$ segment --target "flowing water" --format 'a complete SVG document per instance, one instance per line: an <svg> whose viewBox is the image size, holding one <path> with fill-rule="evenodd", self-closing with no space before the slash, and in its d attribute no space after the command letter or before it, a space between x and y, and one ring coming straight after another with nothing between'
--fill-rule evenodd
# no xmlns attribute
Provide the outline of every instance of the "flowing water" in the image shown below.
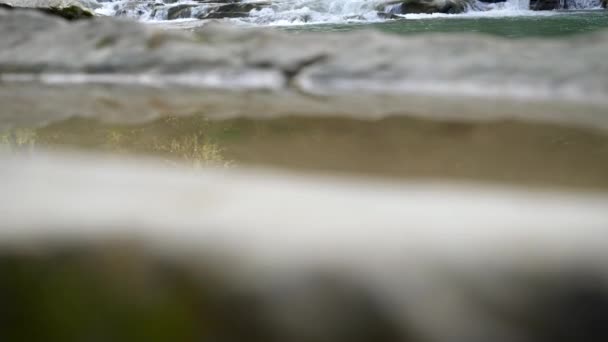
<svg viewBox="0 0 608 342"><path fill-rule="evenodd" d="M345 31L364 28L373 28L401 34L424 32L481 32L511 37L542 36L559 36L565 34L586 32L608 27L608 12L601 10L601 0L561 0L560 10L548 11L531 11L529 0L509 0L505 2L485 3L474 0L467 2L465 13L455 14L434 13L426 14L399 14L389 19L379 15L379 11L392 12L395 5L385 0L274 0L267 6L250 10L245 17L225 20L240 24L260 26L279 26L291 31ZM196 4L189 0L179 0L159 9L153 1L116 0L102 3L96 11L101 14L126 16L150 23L162 23L167 26L184 25L183 21L196 21L195 16L211 6L207 4ZM176 20L166 20L169 8L179 6L195 6L186 18ZM248 1L255 4L260 1Z"/></svg>
<svg viewBox="0 0 608 342"><path fill-rule="evenodd" d="M284 26L280 29L292 32L305 32L309 31L322 32L341 32L371 28L396 34L411 34L435 32L452 34L470 32L488 34L512 38L539 37L548 37L559 38L567 35L591 32L608 28L608 11L602 10L578 11L526 12L519 15L499 15L498 10L494 13L488 12L461 15L417 15L406 19L367 23L363 22Z"/></svg>

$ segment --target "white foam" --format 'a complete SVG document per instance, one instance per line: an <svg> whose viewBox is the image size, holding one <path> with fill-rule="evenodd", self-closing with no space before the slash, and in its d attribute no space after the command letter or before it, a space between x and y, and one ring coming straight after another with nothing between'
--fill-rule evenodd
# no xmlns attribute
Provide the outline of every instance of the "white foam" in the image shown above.
<svg viewBox="0 0 608 342"><path fill-rule="evenodd" d="M559 12L547 11L542 12L529 10L513 9L505 6L505 7L496 6L492 9L487 11L470 11L459 14L446 14L442 13L422 14L424 13L416 14L411 14L399 15L397 16L412 20L429 19L443 18L444 19L464 19L487 18L500 18L513 17L536 16L554 16L560 14Z"/></svg>
<svg viewBox="0 0 608 342"><path fill-rule="evenodd" d="M247 18L226 19L238 24L272 26L290 26L324 24L339 24L381 22L389 20L378 16L377 11L387 0L274 0L270 6L257 10L251 10ZM193 2L189 0L179 0L172 4L161 6L153 1L116 0L109 2L100 3L101 7L94 11L98 14L103 15L132 17L142 21L153 23L160 22L167 22L167 8L186 4L197 5L191 9L193 18L177 20L195 20L196 14L210 5ZM560 13L552 11L529 11L529 0L507 0L509 1L494 4L477 2L473 3L466 12L458 14L435 13L431 14L407 14L398 16L406 19L471 18L496 18L526 16L552 16ZM568 9L591 9L600 7L600 0L562 0ZM245 0L242 2L257 2L254 0ZM171 24L177 21L171 20Z"/></svg>
<svg viewBox="0 0 608 342"><path fill-rule="evenodd" d="M324 24L341 24L369 22L383 22L392 19L383 19L377 15L377 6L387 1L310 0L286 0L274 2L275 6L257 11L252 11L249 18L234 19L234 21L260 25L281 26L290 26ZM465 12L458 14L435 13L429 14L406 14L397 16L408 19L463 18L492 18L526 16L552 16L558 14L557 12L545 11L541 12L529 10L529 0L510 0L505 2L492 4L477 3ZM581 0L585 1L597 1L595 0Z"/></svg>

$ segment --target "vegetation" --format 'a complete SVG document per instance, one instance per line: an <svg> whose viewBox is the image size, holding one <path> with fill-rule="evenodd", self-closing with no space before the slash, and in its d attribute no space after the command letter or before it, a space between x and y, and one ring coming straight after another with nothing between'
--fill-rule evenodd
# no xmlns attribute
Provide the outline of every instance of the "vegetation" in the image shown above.
<svg viewBox="0 0 608 342"><path fill-rule="evenodd" d="M39 250L34 253L8 251L4 248L0 253L0 321L3 327L0 331L0 341L11 341L246 341L250 332L240 323L245 317L237 316L225 307L231 303L222 302L228 296L223 274L217 268L199 261L196 266L187 267L167 259L163 259L149 253L137 243L111 242L97 245L69 246L54 246L51 251ZM249 312L245 306L243 313Z"/></svg>
<svg viewBox="0 0 608 342"><path fill-rule="evenodd" d="M72 120L62 124L38 129L16 129L0 134L0 150L16 153L32 152L37 148L73 147L95 149L100 151L124 154L139 154L150 155L159 157L169 164L173 165L184 164L197 168L208 166L230 166L232 161L224 159L223 150L208 134L209 122L200 116L189 121L170 116L149 125L135 126L101 125L88 120Z"/></svg>
<svg viewBox="0 0 608 342"><path fill-rule="evenodd" d="M50 7L15 7L4 3L0 3L0 9L10 10L17 9L24 9L41 11L41 12L56 16L58 16L70 21L75 20L85 19L89 19L94 17L93 13L87 9L80 7L76 5L72 5L63 7L56 7L58 6Z"/></svg>
<svg viewBox="0 0 608 342"><path fill-rule="evenodd" d="M95 15L88 10L75 5L64 7L51 7L47 9L43 9L44 12L54 15L59 16L67 20L75 20L92 18Z"/></svg>
<svg viewBox="0 0 608 342"><path fill-rule="evenodd" d="M157 157L171 165L188 165L192 167L243 165L280 167L292 169L356 173L376 176L412 179L448 179L486 181L541 186L564 186L596 190L608 188L608 136L603 132L587 129L509 121L480 123L455 122L396 117L375 121L364 121L342 118L285 117L265 120L240 118L228 120L210 120L202 115L184 117L168 116L149 123L133 125L110 125L87 119L72 119L36 129L17 129L0 136L0 149L24 153L38 149L77 148L126 155L144 155Z"/></svg>
<svg viewBox="0 0 608 342"><path fill-rule="evenodd" d="M31 129L16 129L14 130L8 131L0 134L0 151L19 152L28 151L32 151L35 145L36 141L36 131Z"/></svg>

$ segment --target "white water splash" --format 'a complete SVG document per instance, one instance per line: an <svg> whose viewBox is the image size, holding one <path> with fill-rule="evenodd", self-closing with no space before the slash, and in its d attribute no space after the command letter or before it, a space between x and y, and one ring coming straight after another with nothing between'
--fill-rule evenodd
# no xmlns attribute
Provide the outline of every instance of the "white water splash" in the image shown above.
<svg viewBox="0 0 608 342"><path fill-rule="evenodd" d="M273 0L269 6L251 10L248 16L243 18L227 19L236 23L277 26L304 25L308 24L374 22L391 20L377 13L390 11L392 1L384 0ZM96 12L103 15L132 17L139 20L156 22L168 20L168 9L177 6L192 5L191 19L178 19L182 20L195 20L196 16L210 6L188 0L179 0L174 2L155 0L106 0ZM530 0L509 0L497 3L484 3L477 0L472 0L465 13L455 14L436 13L428 14L396 14L400 17L410 19L451 18L492 17L532 16L553 15L550 11L539 12L530 10ZM600 7L600 0L561 0L565 9L590 9ZM241 2L255 2L259 0L245 0Z"/></svg>
<svg viewBox="0 0 608 342"><path fill-rule="evenodd" d="M251 12L252 23L261 24L269 24L280 25L333 22L380 21L376 8L386 2L381 0L285 0L273 2L273 7Z"/></svg>
<svg viewBox="0 0 608 342"><path fill-rule="evenodd" d="M601 8L601 1L599 0L564 0L565 2L565 7L568 9L597 9Z"/></svg>
<svg viewBox="0 0 608 342"><path fill-rule="evenodd" d="M515 4L513 5L517 6L517 9L522 10L529 10L530 8L530 0L511 0L506 3L513 2L515 2Z"/></svg>

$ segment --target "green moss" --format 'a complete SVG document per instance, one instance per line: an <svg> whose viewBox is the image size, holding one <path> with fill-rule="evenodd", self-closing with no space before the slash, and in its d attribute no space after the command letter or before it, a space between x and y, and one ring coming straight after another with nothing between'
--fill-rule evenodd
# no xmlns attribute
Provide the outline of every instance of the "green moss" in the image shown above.
<svg viewBox="0 0 608 342"><path fill-rule="evenodd" d="M0 3L0 9L10 10L17 9L35 10L43 12L51 15L58 16L70 21L74 20L87 19L93 18L94 14L88 10L75 5L68 6L64 7L52 7L48 8L42 7L16 7L6 4Z"/></svg>
<svg viewBox="0 0 608 342"><path fill-rule="evenodd" d="M35 130L22 128L24 129L16 129L4 132L0 132L0 151L20 152L27 151L32 151L36 145L37 133Z"/></svg>
<svg viewBox="0 0 608 342"><path fill-rule="evenodd" d="M40 9L43 11L50 14L58 16L71 21L76 20L92 18L94 15L89 11L78 6L72 5L65 7L51 7L47 9Z"/></svg>
<svg viewBox="0 0 608 342"><path fill-rule="evenodd" d="M428 120L398 117L374 121L365 121L335 118L308 118L290 117L267 120L244 119L209 120L203 114L191 116L167 116L148 123L135 125L111 125L85 119L72 119L28 132L11 132L10 136L0 137L0 145L15 151L69 147L129 155L150 155L162 159L169 165L182 164L197 168L209 165L259 165L306 170L335 171L386 177L458 179L514 183L539 186L566 186L596 190L608 188L608 137L604 132L548 125L514 122L470 123L451 121L437 122Z"/></svg>
<svg viewBox="0 0 608 342"><path fill-rule="evenodd" d="M102 125L86 119L72 119L55 126L51 126L34 131L30 130L31 139L21 138L18 143L7 139L4 145L14 150L16 146L24 146L30 141L32 150L35 145L46 148L51 148L55 146L67 146L98 150L121 154L144 154L159 157L169 164L174 165L180 164L198 168L211 165L218 166L231 166L232 161L224 157L224 149L219 142L222 138L222 129L210 124L208 120L201 116L197 116L190 118L179 118L172 116L168 116L146 125L133 126L117 125ZM11 131L6 136L13 136L19 132ZM0 146L2 146L2 136L0 136ZM21 131L20 136L26 134Z"/></svg>
<svg viewBox="0 0 608 342"><path fill-rule="evenodd" d="M56 247L52 252L22 253L0 252L0 321L2 325L0 340L5 341L193 341L218 340L225 334L232 334L225 329L232 324L230 316L224 316L222 310L223 304L215 301L226 298L222 275L207 266L201 265L189 267L181 266L169 260L156 258L137 246L107 246ZM231 337L224 341L245 340L246 336Z"/></svg>

